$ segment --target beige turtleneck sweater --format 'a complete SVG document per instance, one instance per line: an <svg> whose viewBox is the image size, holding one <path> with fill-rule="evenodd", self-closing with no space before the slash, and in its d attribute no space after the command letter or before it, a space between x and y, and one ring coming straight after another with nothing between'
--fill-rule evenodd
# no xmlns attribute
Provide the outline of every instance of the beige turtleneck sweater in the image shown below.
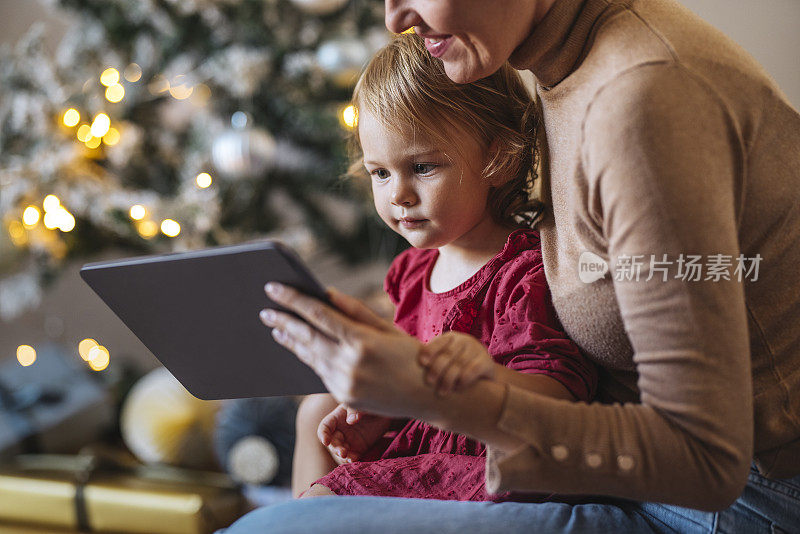
<svg viewBox="0 0 800 534"><path fill-rule="evenodd" d="M737 45L673 0L559 0L511 57L511 65L534 73L545 121L551 209L540 226L545 269L557 312L566 331L601 369L600 402L589 404L550 400L509 385L498 427L527 443L509 455L488 449L487 486L491 491L518 490L607 495L708 509L725 508L742 493L752 458L765 476L782 478L800 474L800 116L760 66ZM580 281L579 258L587 250L610 265L605 278L589 283ZM681 255L699 255L700 274L678 265ZM735 272L740 253L748 270L760 256L759 275ZM712 264L725 267L730 280L716 275ZM640 263L640 281L626 265Z"/></svg>

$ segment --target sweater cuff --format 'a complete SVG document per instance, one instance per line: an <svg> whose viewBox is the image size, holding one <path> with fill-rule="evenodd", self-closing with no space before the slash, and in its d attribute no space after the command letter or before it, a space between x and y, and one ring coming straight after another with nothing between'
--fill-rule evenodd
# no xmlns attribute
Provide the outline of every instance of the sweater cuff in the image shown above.
<svg viewBox="0 0 800 534"><path fill-rule="evenodd" d="M541 455L541 451L534 444L530 443L530 439L521 429L519 422L519 413L524 413L531 400L520 393L525 391L509 384L504 382L504 396L500 414L496 427L506 433L515 436L526 443L509 452L500 450L488 445L486 447L486 459L485 479L487 491L491 493L497 493L514 490L531 485L525 483L530 474L530 466L534 465Z"/></svg>

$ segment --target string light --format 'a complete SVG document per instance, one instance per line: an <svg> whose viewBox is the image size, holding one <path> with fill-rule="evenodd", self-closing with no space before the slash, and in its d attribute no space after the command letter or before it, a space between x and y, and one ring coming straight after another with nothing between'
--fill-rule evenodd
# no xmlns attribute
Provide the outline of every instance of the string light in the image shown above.
<svg viewBox="0 0 800 534"><path fill-rule="evenodd" d="M119 72L115 68L109 67L102 72L100 79L101 84L107 87L117 84L120 78Z"/></svg>
<svg viewBox="0 0 800 534"><path fill-rule="evenodd" d="M95 137L90 137L85 143L86 147L90 149L95 149L99 147L101 143L101 138Z"/></svg>
<svg viewBox="0 0 800 534"><path fill-rule="evenodd" d="M109 131L110 125L110 119L107 114L103 113L98 113L95 118L91 126L91 135L97 138L101 138Z"/></svg>
<svg viewBox="0 0 800 534"><path fill-rule="evenodd" d="M147 220L149 221L142 221L137 225L137 229L142 237L149 239L153 238L158 232L158 226L155 222Z"/></svg>
<svg viewBox="0 0 800 534"><path fill-rule="evenodd" d="M80 120L80 113L74 108L70 108L64 112L63 119L63 124L69 127L73 127L77 125Z"/></svg>
<svg viewBox="0 0 800 534"><path fill-rule="evenodd" d="M20 345L17 349L16 354L18 362L24 367L32 365L36 360L36 352L34 348L29 345Z"/></svg>
<svg viewBox="0 0 800 534"><path fill-rule="evenodd" d="M342 111L340 115L340 119L343 125L348 128L353 129L357 127L358 121L358 113L356 109L353 105L347 105Z"/></svg>
<svg viewBox="0 0 800 534"><path fill-rule="evenodd" d="M90 368L94 371L102 371L108 367L110 360L110 355L108 349L100 345L96 345L89 350L88 355L88 361Z"/></svg>
<svg viewBox="0 0 800 534"><path fill-rule="evenodd" d="M161 232L170 237L176 237L180 232L180 226L177 222L172 219L165 219L161 224Z"/></svg>
<svg viewBox="0 0 800 534"><path fill-rule="evenodd" d="M204 172L197 175L196 180L198 187L202 188L206 188L210 186L212 182L212 177L208 173Z"/></svg>
<svg viewBox="0 0 800 534"><path fill-rule="evenodd" d="M21 246L25 245L28 241L26 232L23 225L18 221L14 220L9 223L8 230L10 236L12 241L15 246Z"/></svg>
<svg viewBox="0 0 800 534"><path fill-rule="evenodd" d="M134 63L130 63L123 71L123 75L126 80L131 83L139 81L142 75L142 69L138 64Z"/></svg>
<svg viewBox="0 0 800 534"><path fill-rule="evenodd" d="M102 139L105 144L109 146L114 146L119 142L121 137L119 132L115 127L110 127L108 132L104 135Z"/></svg>
<svg viewBox="0 0 800 534"><path fill-rule="evenodd" d="M50 194L45 197L43 201L43 207L46 212L50 211L54 211L59 209L61 205L59 198L56 195Z"/></svg>
<svg viewBox="0 0 800 534"><path fill-rule="evenodd" d="M91 338L87 338L78 343L78 350L81 357L84 361L89 361L89 354L90 350L98 345L97 341Z"/></svg>
<svg viewBox="0 0 800 534"><path fill-rule="evenodd" d="M23 222L25 226L29 228L35 226L38 222L40 218L40 213L38 209L34 206L28 206L23 213Z"/></svg>
<svg viewBox="0 0 800 534"><path fill-rule="evenodd" d="M65 233L69 232L74 229L75 225L75 217L66 210L61 210L60 213L58 223L59 221L58 227L61 231Z"/></svg>
<svg viewBox="0 0 800 534"><path fill-rule="evenodd" d="M142 205L138 205L138 204L131 207L129 213L131 218L135 220L139 220L143 219L146 214L146 210Z"/></svg>
<svg viewBox="0 0 800 534"><path fill-rule="evenodd" d="M85 143L91 136L91 127L87 124L82 124L78 129L76 135L78 140Z"/></svg>
<svg viewBox="0 0 800 534"><path fill-rule="evenodd" d="M124 87L119 84L115 84L108 87L105 92L105 97L109 102L113 103L117 103L121 101L124 97L125 93Z"/></svg>
<svg viewBox="0 0 800 534"><path fill-rule="evenodd" d="M170 85L169 90L170 94L176 99L181 100L188 98L192 95L194 88L184 81L187 79L184 75L179 75L173 79L173 81Z"/></svg>

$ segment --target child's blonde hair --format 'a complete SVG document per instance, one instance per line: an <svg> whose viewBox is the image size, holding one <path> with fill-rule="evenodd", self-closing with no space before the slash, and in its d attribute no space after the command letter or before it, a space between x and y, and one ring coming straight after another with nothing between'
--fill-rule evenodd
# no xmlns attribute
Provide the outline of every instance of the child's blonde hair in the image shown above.
<svg viewBox="0 0 800 534"><path fill-rule="evenodd" d="M507 63L490 76L469 84L457 84L448 78L441 63L426 51L422 37L412 34L402 34L396 37L373 57L360 77L354 91L352 102L356 110L367 110L384 126L400 134L411 127L442 147L452 145L451 133L453 128L466 132L493 154L482 173L484 178L500 185L491 188L488 201L488 208L494 220L501 224L513 226L532 226L543 212L544 203L532 197L538 159L536 136L539 116L535 104L518 73ZM350 143L351 163L348 173L352 178L366 176L358 131L355 127Z"/></svg>

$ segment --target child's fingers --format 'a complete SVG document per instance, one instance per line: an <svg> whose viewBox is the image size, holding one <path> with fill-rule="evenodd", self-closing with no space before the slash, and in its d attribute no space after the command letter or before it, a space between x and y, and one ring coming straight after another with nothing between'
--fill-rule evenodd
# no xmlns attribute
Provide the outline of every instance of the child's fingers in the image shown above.
<svg viewBox="0 0 800 534"><path fill-rule="evenodd" d="M346 418L346 422L351 425L357 423L361 418L361 413L354 409L348 407L346 411L347 411Z"/></svg>
<svg viewBox="0 0 800 534"><path fill-rule="evenodd" d="M468 387L476 382L481 378L486 377L490 379L491 375L490 371L482 361L476 359L468 363L464 368L454 387L455 390L462 389Z"/></svg>
<svg viewBox="0 0 800 534"><path fill-rule="evenodd" d="M441 379L443 374L449 366L453 363L455 355L449 352L445 352L439 354L436 358L429 363L426 375L426 382L432 386L436 386Z"/></svg>
<svg viewBox="0 0 800 534"><path fill-rule="evenodd" d="M437 337L432 340L419 351L418 358L420 365L427 367L431 362L435 360L443 353L447 352L452 343L454 338L446 333L444 335Z"/></svg>
<svg viewBox="0 0 800 534"><path fill-rule="evenodd" d="M463 362L456 358L454 358L451 365L443 372L437 385L437 392L441 395L454 390L456 382L458 381L463 372Z"/></svg>

